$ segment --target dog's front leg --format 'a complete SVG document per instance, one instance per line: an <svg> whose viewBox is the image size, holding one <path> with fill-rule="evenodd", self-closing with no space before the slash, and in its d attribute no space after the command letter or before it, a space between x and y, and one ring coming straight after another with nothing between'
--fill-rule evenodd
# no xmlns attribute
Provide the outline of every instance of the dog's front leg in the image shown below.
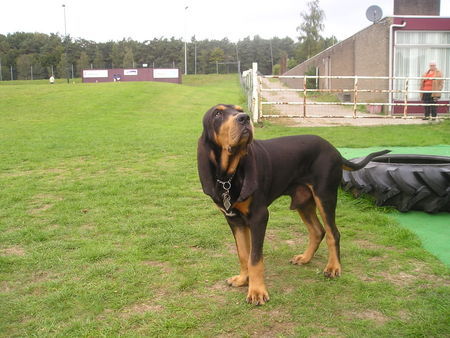
<svg viewBox="0 0 450 338"><path fill-rule="evenodd" d="M243 225L241 226L237 226L230 224L231 229L235 238L236 246L240 264L240 274L227 279L227 282L230 286L239 287L248 285L248 278L249 280L248 271L248 263L250 255L250 237L251 239L249 227Z"/></svg>
<svg viewBox="0 0 450 338"><path fill-rule="evenodd" d="M267 208L254 213L254 216L250 219L251 241L251 250L248 264L249 286L247 297L247 302L256 305L262 305L269 300L269 295L265 284L264 277L263 246L268 217L268 213Z"/></svg>

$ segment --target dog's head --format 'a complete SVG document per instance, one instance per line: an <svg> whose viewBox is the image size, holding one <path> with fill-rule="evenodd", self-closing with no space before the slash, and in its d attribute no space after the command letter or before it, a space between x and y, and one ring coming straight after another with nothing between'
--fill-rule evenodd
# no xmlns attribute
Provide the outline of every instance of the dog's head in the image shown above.
<svg viewBox="0 0 450 338"><path fill-rule="evenodd" d="M209 109L205 114L203 120L203 133L199 140L197 158L198 156L198 167L200 178L204 192L217 200L217 196L214 193L217 183L217 179L225 180L234 175L240 167L240 173L245 176L239 200L243 200L253 192L256 186L256 177L254 161L254 157L252 153L251 144L253 140L253 126L248 115L244 113L241 107L233 105L219 104Z"/></svg>
<svg viewBox="0 0 450 338"><path fill-rule="evenodd" d="M238 148L246 147L253 140L253 126L248 115L244 112L240 106L220 104L213 107L206 112L203 119L204 134L210 143L211 142L219 148L223 149L230 153L230 154Z"/></svg>

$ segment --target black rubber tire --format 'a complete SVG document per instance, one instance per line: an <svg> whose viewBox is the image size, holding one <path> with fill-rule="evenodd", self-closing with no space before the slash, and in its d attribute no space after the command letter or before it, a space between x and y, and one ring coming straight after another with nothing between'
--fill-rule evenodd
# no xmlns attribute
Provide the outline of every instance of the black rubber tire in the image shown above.
<svg viewBox="0 0 450 338"><path fill-rule="evenodd" d="M355 197L368 193L374 197L378 206L393 206L403 213L412 210L422 210L429 213L435 213L445 211L450 213L450 157L442 156L387 154L373 159L364 168L357 171L348 171L344 170L342 182L343 189L352 192ZM357 162L363 158L354 158L351 162Z"/></svg>

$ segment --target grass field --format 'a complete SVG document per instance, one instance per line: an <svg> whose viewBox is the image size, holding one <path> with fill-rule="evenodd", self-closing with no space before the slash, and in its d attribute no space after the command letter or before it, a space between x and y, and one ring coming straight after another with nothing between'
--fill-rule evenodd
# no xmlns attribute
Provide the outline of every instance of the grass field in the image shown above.
<svg viewBox="0 0 450 338"><path fill-rule="evenodd" d="M182 85L152 83L58 84L18 83L0 86L0 336L206 336L414 336L449 336L449 277L447 268L422 248L416 236L401 227L386 209L375 208L367 199L356 200L341 192L336 216L341 232L343 276L335 280L325 280L321 272L326 263L326 247L322 245L315 259L307 267L288 264L290 258L304 249L307 238L306 230L295 213L288 211L288 198L282 198L272 205L265 247L266 275L271 301L261 308L245 304L246 288L230 289L223 281L238 272L238 262L231 233L223 217L201 190L196 171L196 143L201 131L201 116L211 106L218 103L244 103L236 76L210 76L185 77ZM286 128L269 124L256 128L256 137L263 138L304 133L320 134L339 147L427 145L448 143L449 121L436 125L381 127Z"/></svg>

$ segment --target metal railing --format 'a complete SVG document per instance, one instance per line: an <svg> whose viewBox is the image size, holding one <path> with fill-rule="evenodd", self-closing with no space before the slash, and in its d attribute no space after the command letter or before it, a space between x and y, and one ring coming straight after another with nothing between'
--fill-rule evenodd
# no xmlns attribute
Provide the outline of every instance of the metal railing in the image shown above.
<svg viewBox="0 0 450 338"><path fill-rule="evenodd" d="M442 118L450 118L448 113L450 105L446 100L437 103L429 104L410 100L411 95L423 93L426 91L411 89L411 82L423 80L423 77L392 77L350 76L312 76L308 75L298 76L278 76L274 75L258 76L257 70L253 69L246 72L246 82L252 84L252 89L246 91L248 98L249 108L255 122L263 118L362 118L396 118L409 119L420 118L424 115L416 114L411 114L408 110L412 107L422 107L427 106L444 107L445 113L438 114ZM308 80L317 80L351 80L352 88L332 88L328 89L318 88L308 88ZM282 80L289 80L297 79L301 80L303 84L302 88L263 88L262 78L269 79L275 78ZM323 93L342 94L346 93L353 94L353 99L349 102L320 102L310 98L312 92L317 93ZM312 106L342 106L351 108L351 114L319 114L321 115L308 114L308 107ZM298 114L263 114L263 106L267 105L289 105L302 106ZM361 88L360 83L361 80L370 81L373 86L373 81L382 80L386 82L391 81L399 80L403 82L402 88L391 89L377 88ZM269 93L271 92L295 92L301 94L291 101L273 101L264 99L264 93ZM359 101L359 96L364 93L386 94L387 100L382 102L369 102ZM385 107L386 114L365 114L359 111L360 106L374 106ZM431 78L445 81L444 90L440 91L441 95L449 94L450 91L445 89L449 87L450 83L450 78ZM400 107L401 113L394 112L395 107ZM402 98L393 100L393 94Z"/></svg>

